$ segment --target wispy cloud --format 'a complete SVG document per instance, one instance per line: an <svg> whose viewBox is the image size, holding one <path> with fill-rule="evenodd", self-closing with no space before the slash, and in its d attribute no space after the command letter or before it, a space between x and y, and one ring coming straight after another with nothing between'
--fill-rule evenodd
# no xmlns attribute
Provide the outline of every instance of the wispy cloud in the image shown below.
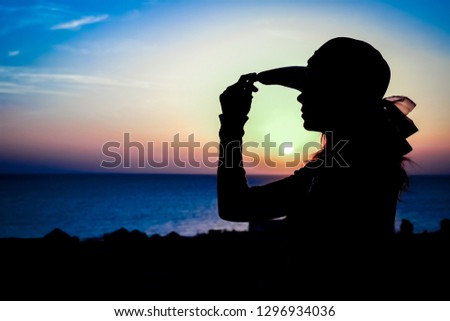
<svg viewBox="0 0 450 321"><path fill-rule="evenodd" d="M88 55L92 53L93 53L93 50L91 48L85 47L80 47L72 46L64 44L65 45L59 45L59 44L53 46L53 49L67 53L78 55Z"/></svg>
<svg viewBox="0 0 450 321"><path fill-rule="evenodd" d="M84 17L80 19L74 20L67 22L55 25L56 26L51 27L51 30L76 30L80 28L85 25L91 24L98 23L105 20L109 17L106 13L102 15L94 16L90 16Z"/></svg>
<svg viewBox="0 0 450 321"><path fill-rule="evenodd" d="M46 83L54 82L60 84L64 83L69 84L106 86L114 86L127 87L144 88L148 87L150 84L146 82L139 81L126 79L118 79L106 77L102 77L86 75L74 74L45 73L44 73L23 72L17 73L13 76L14 79L25 80L31 83L41 83L48 82Z"/></svg>
<svg viewBox="0 0 450 321"><path fill-rule="evenodd" d="M14 50L16 51L10 51L8 52L8 56L12 57L16 56L20 54L20 51L18 50Z"/></svg>
<svg viewBox="0 0 450 321"><path fill-rule="evenodd" d="M0 94L15 95L37 94L52 95L77 96L71 93L63 91L41 88L37 86L29 85L18 84L13 82L8 82L0 81Z"/></svg>
<svg viewBox="0 0 450 321"><path fill-rule="evenodd" d="M0 94L19 94L29 90L30 88L29 86L25 86L10 82L2 81L0 81Z"/></svg>
<svg viewBox="0 0 450 321"><path fill-rule="evenodd" d="M55 73L45 72L31 68L0 66L0 94L10 94L14 95L35 94L35 93L44 94L73 95L77 88L119 87L138 88L148 88L155 84L150 83L150 82L128 79L77 74Z"/></svg>
<svg viewBox="0 0 450 321"><path fill-rule="evenodd" d="M58 8L54 6L37 5L35 6L4 6L0 5L0 21L2 21L0 28L0 35L5 35L17 30L33 26L44 25L49 27L57 23L57 22L69 19L68 17L74 16L74 13L63 8L64 7Z"/></svg>

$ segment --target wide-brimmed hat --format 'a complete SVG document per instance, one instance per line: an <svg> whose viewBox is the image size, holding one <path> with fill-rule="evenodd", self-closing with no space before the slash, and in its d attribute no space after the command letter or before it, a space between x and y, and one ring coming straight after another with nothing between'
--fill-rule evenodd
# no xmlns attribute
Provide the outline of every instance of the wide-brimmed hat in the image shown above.
<svg viewBox="0 0 450 321"><path fill-rule="evenodd" d="M275 84L303 91L309 72L324 75L334 81L334 86L339 89L343 89L379 98L383 97L389 84L390 78L390 68L380 52L371 45L364 41L343 37L338 37L328 41L319 48L308 61L308 66L292 66L272 69L258 73L257 80L262 83L267 85L271 85Z"/></svg>

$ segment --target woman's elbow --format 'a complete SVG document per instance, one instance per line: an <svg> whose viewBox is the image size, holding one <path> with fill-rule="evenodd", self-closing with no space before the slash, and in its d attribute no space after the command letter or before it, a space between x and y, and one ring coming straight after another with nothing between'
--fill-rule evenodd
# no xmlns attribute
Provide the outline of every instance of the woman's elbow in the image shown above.
<svg viewBox="0 0 450 321"><path fill-rule="evenodd" d="M249 217L239 209L236 208L219 206L218 213L220 218L227 221L236 222L247 222L249 221Z"/></svg>

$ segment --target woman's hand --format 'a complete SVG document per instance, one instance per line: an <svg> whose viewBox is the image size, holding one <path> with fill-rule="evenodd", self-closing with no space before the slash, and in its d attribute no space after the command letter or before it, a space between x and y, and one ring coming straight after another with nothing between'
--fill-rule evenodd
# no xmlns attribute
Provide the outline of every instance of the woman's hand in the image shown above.
<svg viewBox="0 0 450 321"><path fill-rule="evenodd" d="M242 75L238 81L238 82L228 87L220 96L220 100L223 116L241 119L247 116L250 110L252 98L253 98L252 93L259 91L254 85L257 74L255 73L249 73L251 74Z"/></svg>

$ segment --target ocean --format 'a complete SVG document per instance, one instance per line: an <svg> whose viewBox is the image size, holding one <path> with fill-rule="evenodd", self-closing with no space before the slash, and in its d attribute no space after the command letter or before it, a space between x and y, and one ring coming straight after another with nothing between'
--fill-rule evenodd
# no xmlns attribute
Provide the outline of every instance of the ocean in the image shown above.
<svg viewBox="0 0 450 321"><path fill-rule="evenodd" d="M60 175L2 175L0 187L0 238L9 237L27 238L44 236L57 227L72 235L82 238L99 237L123 227L131 231L136 229L151 235L158 234L162 236L174 232L186 236L191 236L211 230L231 230L242 231L248 229L248 223L232 223L221 220L217 214L216 179L215 175L176 175L80 174ZM439 229L441 219L450 218L450 176L411 176L410 190L404 194L397 207L396 227L398 230L401 219L407 219L414 223L414 232L435 231ZM249 176L249 185L260 185L280 178L272 176Z"/></svg>

